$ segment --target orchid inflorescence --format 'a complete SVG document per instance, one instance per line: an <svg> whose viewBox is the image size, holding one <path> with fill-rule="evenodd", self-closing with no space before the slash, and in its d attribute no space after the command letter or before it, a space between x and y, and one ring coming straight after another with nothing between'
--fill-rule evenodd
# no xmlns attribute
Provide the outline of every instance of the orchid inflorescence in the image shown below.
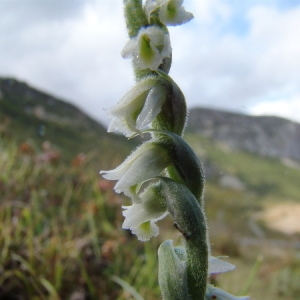
<svg viewBox="0 0 300 300"><path fill-rule="evenodd" d="M175 228L183 235L183 243L179 246L173 246L173 242L169 240L163 242L158 251L159 263L159 282L162 295L164 300L233 299L249 299L249 297L236 297L208 283L210 274L222 273L234 269L233 265L210 255L210 246L203 201L204 175L201 163L193 150L182 138L185 129L187 112L185 98L181 90L168 74L171 66L172 50L167 25L174 26L183 24L191 20L194 16L183 8L183 0L145 0L124 0L124 7L129 39L122 52L123 58L132 58L133 66L137 83L120 101L117 105L110 110L111 120L108 131L119 131L129 138L146 133L150 133L151 139L143 143L119 166L113 170L100 172L106 179L118 181L114 188L117 193L123 193L132 199L132 205L123 207L124 221L122 227L128 229L142 241L146 241L160 233L156 222L169 214L173 219Z"/></svg>

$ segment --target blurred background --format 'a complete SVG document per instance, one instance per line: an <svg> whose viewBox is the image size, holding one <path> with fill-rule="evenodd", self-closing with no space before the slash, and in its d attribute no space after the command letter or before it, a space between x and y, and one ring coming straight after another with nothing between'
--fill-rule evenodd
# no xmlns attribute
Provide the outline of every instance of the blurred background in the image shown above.
<svg viewBox="0 0 300 300"><path fill-rule="evenodd" d="M140 243L128 232L121 229L122 222L121 205L129 204L129 200L113 192L114 183L103 180L98 174L99 170L114 168L140 143L139 139L127 140L121 136L105 132L108 123L107 110L121 98L134 84L130 61L121 59L120 53L127 39L123 18L121 1L90 1L14 0L0 2L0 202L0 299L137 299L131 287L146 299L160 299L157 277L157 263L156 250L164 239L173 239L180 244L180 236L169 219L160 222L161 235L147 243ZM170 29L173 52L173 63L170 74L184 92L190 112L185 138L191 144L204 166L207 179L205 197L213 255L228 256L228 261L237 265L237 270L211 278L214 283L235 294L250 294L253 299L298 299L300 268L300 228L298 220L300 213L300 89L298 83L300 79L300 1L246 1L186 0L184 6L196 16L190 23Z"/></svg>

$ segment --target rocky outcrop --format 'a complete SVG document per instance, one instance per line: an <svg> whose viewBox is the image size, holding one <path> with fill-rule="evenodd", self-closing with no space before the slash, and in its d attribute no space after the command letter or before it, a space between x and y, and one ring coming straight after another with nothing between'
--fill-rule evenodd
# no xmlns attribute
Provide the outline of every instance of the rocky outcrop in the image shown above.
<svg viewBox="0 0 300 300"><path fill-rule="evenodd" d="M211 138L224 144L235 150L241 150L268 157L281 158L287 158L293 160L300 161L300 124L279 117L263 116L252 116L212 109L202 108L191 109L188 125L188 130Z"/></svg>

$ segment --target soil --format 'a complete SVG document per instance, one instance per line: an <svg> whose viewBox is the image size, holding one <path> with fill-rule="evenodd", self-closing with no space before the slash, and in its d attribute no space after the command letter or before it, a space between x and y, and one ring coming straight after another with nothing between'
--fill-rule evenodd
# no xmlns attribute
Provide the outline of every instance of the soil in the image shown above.
<svg viewBox="0 0 300 300"><path fill-rule="evenodd" d="M274 206L266 208L264 212L260 216L264 221L269 228L276 230L288 235L292 235L300 232L300 221L299 223L300 215L300 204L296 203L281 203L283 204L278 204Z"/></svg>

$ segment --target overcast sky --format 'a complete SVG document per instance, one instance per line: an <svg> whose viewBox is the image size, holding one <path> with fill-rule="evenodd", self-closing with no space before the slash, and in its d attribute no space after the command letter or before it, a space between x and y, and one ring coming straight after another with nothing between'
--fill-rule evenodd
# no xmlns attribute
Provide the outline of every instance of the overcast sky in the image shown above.
<svg viewBox="0 0 300 300"><path fill-rule="evenodd" d="M259 115L265 114L283 116L300 122L300 0L186 0L184 4L187 11L191 11L195 17L190 23L170 29L173 52L173 64L170 74L184 92L189 107L203 106ZM118 102L125 92L134 85L130 60L121 59L120 53L127 39L122 10L122 0L0 0L0 76L14 77L76 105L96 119L105 123L109 122L105 111Z"/></svg>

